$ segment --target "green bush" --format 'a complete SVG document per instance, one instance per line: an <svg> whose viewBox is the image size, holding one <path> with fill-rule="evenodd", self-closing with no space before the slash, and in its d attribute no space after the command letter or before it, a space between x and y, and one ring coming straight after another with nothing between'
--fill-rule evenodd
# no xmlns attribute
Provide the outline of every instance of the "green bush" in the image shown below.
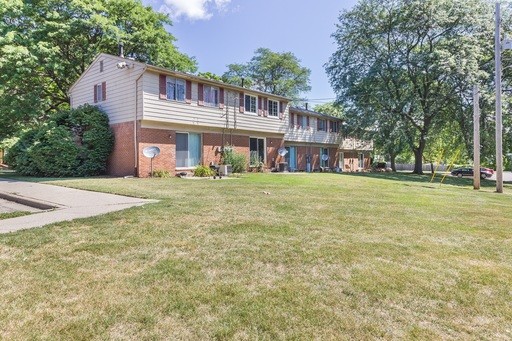
<svg viewBox="0 0 512 341"><path fill-rule="evenodd" d="M106 169L106 162L113 146L114 138L109 126L107 115L95 106L86 105L75 109L61 111L49 120L47 124L25 133L14 146L9 149L6 160L9 166L23 175L60 177L67 176L89 176L103 174Z"/></svg>
<svg viewBox="0 0 512 341"><path fill-rule="evenodd" d="M235 152L234 150L228 147L226 147L225 146L222 160L223 164L232 166L232 172L235 173L241 173L246 171L247 167L247 159L245 155L240 153Z"/></svg>
<svg viewBox="0 0 512 341"><path fill-rule="evenodd" d="M199 165L195 168L194 172L194 176L199 177L207 177L215 175L215 173L210 167L202 165Z"/></svg>
<svg viewBox="0 0 512 341"><path fill-rule="evenodd" d="M165 170L156 170L152 172L152 177L163 178L169 178L171 177L171 173L169 171Z"/></svg>

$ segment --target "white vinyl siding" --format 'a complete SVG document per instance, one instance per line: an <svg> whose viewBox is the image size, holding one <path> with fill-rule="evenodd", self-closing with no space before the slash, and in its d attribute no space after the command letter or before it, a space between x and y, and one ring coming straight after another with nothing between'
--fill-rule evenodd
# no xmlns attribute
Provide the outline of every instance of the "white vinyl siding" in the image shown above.
<svg viewBox="0 0 512 341"><path fill-rule="evenodd" d="M72 99L72 107L75 108L86 103L94 105L94 92L99 90L94 88L99 84L106 82L107 86L107 101L96 102L108 115L110 124L132 121L135 119L136 107L137 102L139 109L142 109L142 93L136 91L136 86L135 81L140 76L143 69L143 65L136 62L130 63L130 68L118 69L116 66L122 59L112 56L101 54L91 66L86 71L70 91L70 96ZM100 73L100 62L103 61L103 71ZM139 80L139 87L141 84Z"/></svg>
<svg viewBox="0 0 512 341"><path fill-rule="evenodd" d="M238 100L234 101L233 98L239 98L239 92L224 91L224 101L225 105L222 111L218 107L202 106L198 105L198 91L199 87L197 82L192 81L191 88L191 104L181 102L162 100L159 99L159 73L148 71L143 75L144 113L142 120L183 125L192 125L196 128L202 127L207 128L217 128L222 129L226 127L226 116L229 116L229 128L233 128L236 121L237 130L249 131L253 131L278 134L284 134L285 128L286 120L269 119L261 116L253 115L246 115L240 113ZM286 108L285 115L288 113L288 108ZM203 95L204 91L205 84L203 88Z"/></svg>

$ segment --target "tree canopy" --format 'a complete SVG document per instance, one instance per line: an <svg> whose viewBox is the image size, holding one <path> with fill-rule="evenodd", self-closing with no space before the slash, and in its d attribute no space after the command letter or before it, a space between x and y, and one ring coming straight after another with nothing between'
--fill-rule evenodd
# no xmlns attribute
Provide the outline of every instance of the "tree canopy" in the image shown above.
<svg viewBox="0 0 512 341"><path fill-rule="evenodd" d="M486 61L492 48L492 9L487 2L480 0L459 1L455 0L362 0L351 10L340 15L336 31L333 35L338 48L325 67L338 99L346 108L345 116L349 124L373 131L385 132L384 138L392 140L398 138L406 143L415 156L415 173L422 173L423 154L429 137L456 119L458 113L463 117L471 102L471 89L474 84L490 78L480 66Z"/></svg>
<svg viewBox="0 0 512 341"><path fill-rule="evenodd" d="M260 48L255 51L253 58L246 64L232 64L228 65L228 70L222 76L223 80L228 83L242 86L242 78L244 81L244 86L249 88L291 98L296 98L302 93L311 90L309 77L311 72L308 68L300 66L300 60L291 52L278 53L266 48Z"/></svg>
<svg viewBox="0 0 512 341"><path fill-rule="evenodd" d="M116 54L118 42L124 42L125 54L140 61L181 71L196 71L196 60L179 52L175 46L175 38L164 27L172 23L167 15L156 12L149 6L143 6L140 0L79 0L75 1L45 0L26 1L18 0L0 0L0 140L13 134L25 126L32 126L45 121L48 116L60 109L68 107L69 99L67 93L68 89L83 72L97 54L101 52Z"/></svg>

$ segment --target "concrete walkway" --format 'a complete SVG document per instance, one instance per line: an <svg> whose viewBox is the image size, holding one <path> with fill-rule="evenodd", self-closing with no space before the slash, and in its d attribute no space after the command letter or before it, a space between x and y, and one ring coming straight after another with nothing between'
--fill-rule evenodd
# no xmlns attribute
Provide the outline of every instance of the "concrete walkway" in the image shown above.
<svg viewBox="0 0 512 341"><path fill-rule="evenodd" d="M4 233L16 231L29 228L40 227L48 224L99 215L132 207L139 206L156 201L88 191L43 184L0 178L0 198L26 205L39 208L42 212L15 218L0 220L0 233Z"/></svg>

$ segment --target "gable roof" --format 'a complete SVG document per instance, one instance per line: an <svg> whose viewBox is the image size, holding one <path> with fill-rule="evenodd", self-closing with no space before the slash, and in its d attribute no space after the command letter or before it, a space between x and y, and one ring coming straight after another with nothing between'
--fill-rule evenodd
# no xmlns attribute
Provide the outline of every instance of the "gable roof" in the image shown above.
<svg viewBox="0 0 512 341"><path fill-rule="evenodd" d="M121 62L123 61L130 64L134 64L144 68L144 70L148 70L184 79L198 82L206 84L213 85L227 89L240 92L249 92L258 94L262 96L275 98L287 102L291 101L289 98L282 96L264 92L222 82L201 77L188 73L176 71L161 67L137 61L130 59L104 53L100 53L95 57L91 63L73 85L69 88L68 93L69 93L99 59L107 57L116 59Z"/></svg>

